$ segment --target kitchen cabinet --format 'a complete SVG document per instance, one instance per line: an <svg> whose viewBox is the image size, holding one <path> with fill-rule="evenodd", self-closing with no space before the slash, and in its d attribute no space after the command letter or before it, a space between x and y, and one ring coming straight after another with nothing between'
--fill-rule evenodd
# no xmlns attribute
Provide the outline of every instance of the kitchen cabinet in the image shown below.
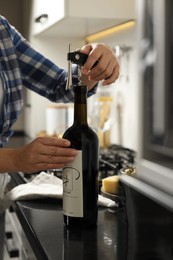
<svg viewBox="0 0 173 260"><path fill-rule="evenodd" d="M83 37L90 34L94 33L131 19L135 19L135 0L109 0L105 1L95 0L87 0L89 1L81 0L39 0L33 0L32 10L31 33L36 36L36 35L51 36L64 36Z"/></svg>
<svg viewBox="0 0 173 260"><path fill-rule="evenodd" d="M64 16L64 0L43 0L45 1L39 0L34 0L32 6L32 16L31 14L32 19L31 23L32 27L32 34L38 34L51 26L58 21L60 21Z"/></svg>

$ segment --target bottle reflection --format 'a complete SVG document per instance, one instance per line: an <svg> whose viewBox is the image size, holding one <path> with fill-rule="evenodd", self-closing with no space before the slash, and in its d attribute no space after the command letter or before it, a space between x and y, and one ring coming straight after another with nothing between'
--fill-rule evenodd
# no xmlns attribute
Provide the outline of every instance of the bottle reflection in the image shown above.
<svg viewBox="0 0 173 260"><path fill-rule="evenodd" d="M102 237L100 233L102 230L98 230L99 242L100 250L99 254L99 259L106 259L113 260L117 260L117 239L116 241L117 233L117 216L116 218L117 210L115 209L109 209L105 210L103 215L103 219L102 223L104 223L102 228L103 230L103 235Z"/></svg>
<svg viewBox="0 0 173 260"><path fill-rule="evenodd" d="M82 260L89 260L91 257L91 249L92 251L92 259L97 260L98 260L97 249L97 228L93 233L93 229L83 230L85 231L79 230L68 230L68 229L64 227L64 238L63 251L62 260L75 260L73 259Z"/></svg>

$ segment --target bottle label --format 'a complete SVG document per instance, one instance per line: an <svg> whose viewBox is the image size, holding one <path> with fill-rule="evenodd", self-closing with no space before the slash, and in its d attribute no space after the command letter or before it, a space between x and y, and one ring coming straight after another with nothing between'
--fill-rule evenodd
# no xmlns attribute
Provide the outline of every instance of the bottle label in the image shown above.
<svg viewBox="0 0 173 260"><path fill-rule="evenodd" d="M63 184L63 214L68 216L75 217L83 217L83 186L82 165L82 151L78 151L78 153L73 162L66 165L63 170L62 174Z"/></svg>

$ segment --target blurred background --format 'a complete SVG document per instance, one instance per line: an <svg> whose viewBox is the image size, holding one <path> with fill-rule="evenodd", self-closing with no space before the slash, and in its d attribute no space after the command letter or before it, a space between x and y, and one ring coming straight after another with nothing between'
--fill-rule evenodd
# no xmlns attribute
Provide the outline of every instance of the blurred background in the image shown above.
<svg viewBox="0 0 173 260"><path fill-rule="evenodd" d="M100 86L97 96L91 98L88 102L88 116L91 126L95 127L92 123L93 105L97 115L99 110L102 105L107 106L107 114L103 115L102 122L97 122L101 125L97 130L101 139L100 143L105 146L111 143L116 143L137 150L137 116L138 111L137 104L138 87L137 78L137 46L136 23L136 6L134 0L124 1L113 1L109 0L108 3L81 1L81 5L76 1L59 1L53 0L45 1L33 0L35 1L19 0L1 0L0 5L1 15L5 16L33 46L61 67L67 68L66 53L67 55L69 42L72 50L79 48L88 42L103 42L109 45L117 55L121 67L120 76L116 83L104 88ZM39 134L56 132L60 135L72 121L73 114L71 106L66 108L57 108L45 99L25 89L23 91L25 103L23 111L20 118L15 125L15 131L23 131L29 138L34 138ZM47 113L52 115L56 129L50 129L50 119L47 123ZM58 123L58 113L64 114L64 129L62 126L63 122ZM107 101L102 99L100 96L108 96ZM106 30L111 28L111 31Z"/></svg>

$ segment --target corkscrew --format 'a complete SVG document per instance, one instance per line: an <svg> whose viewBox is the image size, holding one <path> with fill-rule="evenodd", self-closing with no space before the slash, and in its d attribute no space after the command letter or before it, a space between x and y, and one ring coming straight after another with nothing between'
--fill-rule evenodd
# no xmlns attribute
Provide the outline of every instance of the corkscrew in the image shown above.
<svg viewBox="0 0 173 260"><path fill-rule="evenodd" d="M72 63L77 64L78 66L78 77L79 83L77 84L82 85L82 83L80 79L81 77L81 72L80 67L83 66L86 61L88 57L88 55L79 51L72 51L71 53L70 48L70 43L69 46L69 51L67 55L68 65L68 77L66 85L66 90L69 89L71 89L73 85L72 82Z"/></svg>

